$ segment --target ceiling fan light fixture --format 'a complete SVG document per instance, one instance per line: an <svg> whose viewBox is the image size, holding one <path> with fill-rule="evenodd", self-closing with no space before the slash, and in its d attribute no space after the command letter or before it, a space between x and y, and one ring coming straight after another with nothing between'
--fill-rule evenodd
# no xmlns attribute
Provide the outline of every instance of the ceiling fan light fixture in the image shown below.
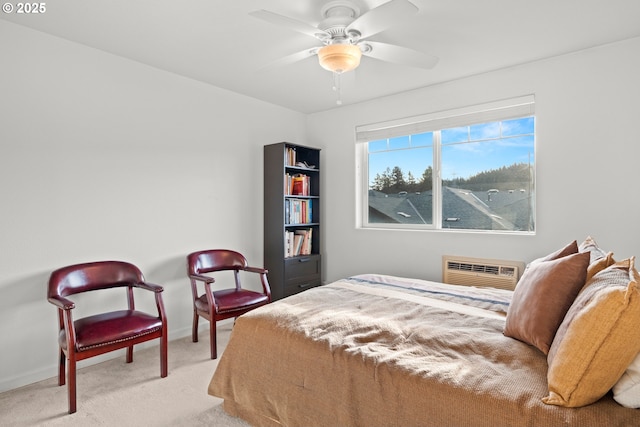
<svg viewBox="0 0 640 427"><path fill-rule="evenodd" d="M333 44L321 47L317 53L320 65L325 69L337 73L341 73L351 71L359 66L362 53L358 46L349 44Z"/></svg>

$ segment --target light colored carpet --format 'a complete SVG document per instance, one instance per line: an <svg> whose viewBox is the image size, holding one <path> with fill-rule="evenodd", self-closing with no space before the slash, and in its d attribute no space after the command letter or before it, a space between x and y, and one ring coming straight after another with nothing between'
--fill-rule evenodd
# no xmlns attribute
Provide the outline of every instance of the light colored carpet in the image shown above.
<svg viewBox="0 0 640 427"><path fill-rule="evenodd" d="M78 370L77 381L77 412L68 415L67 386L58 386L56 377L0 394L0 426L90 426L184 426L249 427L244 421L226 414L221 406L222 400L207 394L207 387L217 364L216 360L210 360L208 330L202 327L200 342L194 343L187 337L169 342L168 351L169 375L160 379L159 350L157 346L134 352L134 362L127 365L123 349L117 358ZM232 324L220 323L218 327L218 354L222 354L228 340Z"/></svg>

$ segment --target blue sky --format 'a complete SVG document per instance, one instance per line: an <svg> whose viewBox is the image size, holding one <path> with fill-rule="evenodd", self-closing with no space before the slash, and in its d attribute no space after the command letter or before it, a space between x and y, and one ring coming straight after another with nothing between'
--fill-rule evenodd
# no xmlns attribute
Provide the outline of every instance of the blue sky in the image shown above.
<svg viewBox="0 0 640 427"><path fill-rule="evenodd" d="M534 117L528 117L519 119L441 130L442 146L442 179L467 178L479 172L513 164L534 162ZM409 170L417 180L433 161L433 132L424 134L407 136L369 142L369 178L370 184L378 172L382 174L388 167L400 166L406 177Z"/></svg>

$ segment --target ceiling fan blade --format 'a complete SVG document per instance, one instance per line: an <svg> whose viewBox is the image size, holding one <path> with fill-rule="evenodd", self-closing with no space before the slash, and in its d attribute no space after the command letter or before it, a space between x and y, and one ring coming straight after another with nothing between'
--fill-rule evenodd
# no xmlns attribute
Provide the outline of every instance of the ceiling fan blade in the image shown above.
<svg viewBox="0 0 640 427"><path fill-rule="evenodd" d="M328 33L302 21L272 12L265 10L258 10L248 13L252 16L270 23L276 25L285 27L301 33L306 34L321 40L325 40L331 37Z"/></svg>
<svg viewBox="0 0 640 427"><path fill-rule="evenodd" d="M363 39L383 31L392 26L402 23L402 21L416 13L418 9L416 6L407 0L392 0L365 13L353 21L346 29L347 34L351 30L356 30L361 34L360 38Z"/></svg>
<svg viewBox="0 0 640 427"><path fill-rule="evenodd" d="M294 53L268 63L260 68L263 69L267 69L279 67L288 65L304 60L317 54L318 46L313 48L305 49L305 50Z"/></svg>
<svg viewBox="0 0 640 427"><path fill-rule="evenodd" d="M363 56L364 55L387 62L397 63L419 68L430 69L436 65L439 59L437 57L425 54L421 52L411 49L395 45L379 42L367 41L362 43Z"/></svg>

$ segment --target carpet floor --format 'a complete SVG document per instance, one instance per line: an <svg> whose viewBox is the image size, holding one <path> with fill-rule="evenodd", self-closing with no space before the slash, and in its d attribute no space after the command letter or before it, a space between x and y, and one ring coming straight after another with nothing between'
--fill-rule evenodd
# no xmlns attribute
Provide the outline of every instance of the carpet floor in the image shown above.
<svg viewBox="0 0 640 427"><path fill-rule="evenodd" d="M207 388L218 361L210 359L208 330L202 328L199 342L194 344L189 336L168 343L168 376L160 379L159 350L157 346L135 351L133 363L125 363L124 349L117 358L79 369L77 373L77 413L68 414L67 387L57 385L57 378L52 378L0 394L0 426L11 426L184 426L249 427L244 421L226 414L222 408L222 400L207 394ZM221 323L218 327L218 354L222 355L231 331L232 324Z"/></svg>

